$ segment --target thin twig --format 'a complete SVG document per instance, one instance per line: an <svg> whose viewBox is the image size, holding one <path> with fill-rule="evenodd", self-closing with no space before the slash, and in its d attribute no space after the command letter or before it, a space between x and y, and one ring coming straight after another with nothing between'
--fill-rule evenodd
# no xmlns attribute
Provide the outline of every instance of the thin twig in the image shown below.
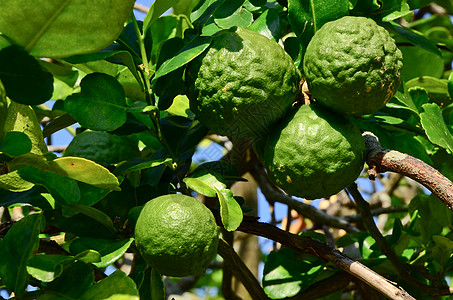
<svg viewBox="0 0 453 300"><path fill-rule="evenodd" d="M251 221L247 218L245 218L238 230L249 233L261 236L278 242L301 253L307 253L315 256L326 262L331 262L341 269L349 273L391 299L415 299L400 287L362 264L346 256L339 251L330 248L326 245L309 237L300 236L287 232L269 224Z"/></svg>
<svg viewBox="0 0 453 300"><path fill-rule="evenodd" d="M431 295L435 296L444 295L448 295L450 292L448 286L441 286L439 287L426 285L411 276L408 270L408 266L402 263L397 255L393 250L391 246L378 229L369 210L369 205L363 198L358 189L356 184L352 184L347 189L355 201L360 212L363 217L363 222L366 228L375 241L381 251L388 259L398 272L403 280Z"/></svg>
<svg viewBox="0 0 453 300"><path fill-rule="evenodd" d="M367 157L367 163L370 167L369 173L370 179L374 179L378 172L379 173L390 171L404 175L416 181L424 186L443 201L446 206L451 210L453 210L453 183L447 178L434 168L422 161L409 155L393 150L383 149L376 136L370 132L365 132L363 135L368 152Z"/></svg>
<svg viewBox="0 0 453 300"><path fill-rule="evenodd" d="M144 13L148 13L149 9L148 7L141 4L135 3L134 5L134 9L138 10L139 11Z"/></svg>
<svg viewBox="0 0 453 300"><path fill-rule="evenodd" d="M296 211L302 216L312 220L314 223L323 224L331 227L343 229L349 232L357 232L360 230L341 217L332 216L322 211L311 205L306 204L287 195L276 189L274 185L269 181L268 177L265 173L263 168L256 166L251 167L250 172L260 187L262 192L268 201L284 203Z"/></svg>
<svg viewBox="0 0 453 300"><path fill-rule="evenodd" d="M407 212L409 207L405 206L399 206L401 207L396 206L392 206L390 207L383 207L370 210L371 215L374 216L378 216L382 214L399 213ZM355 222L362 221L363 219L363 215L361 214L357 214L355 215L346 216L343 218L349 222Z"/></svg>
<svg viewBox="0 0 453 300"><path fill-rule="evenodd" d="M218 247L218 251L219 255L223 257L225 264L229 266L235 277L240 280L249 293L252 299L262 299L264 300L269 299L262 288L257 280L241 259L236 253L232 247L227 242L222 239L219 239Z"/></svg>

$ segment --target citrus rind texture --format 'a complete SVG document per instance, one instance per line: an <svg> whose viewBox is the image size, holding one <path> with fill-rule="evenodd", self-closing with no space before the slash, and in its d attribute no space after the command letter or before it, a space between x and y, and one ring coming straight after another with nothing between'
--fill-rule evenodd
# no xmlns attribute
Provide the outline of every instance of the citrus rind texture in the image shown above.
<svg viewBox="0 0 453 300"><path fill-rule="evenodd" d="M202 54L189 63L186 72L186 79L187 95L190 101L190 108L195 114L198 120L213 131L219 134L237 138L250 137L258 137L264 134L269 126L281 118L292 104L295 99L300 79L300 72L295 66L290 56L277 43L258 33L253 31L236 27L232 29L221 31L214 36L211 46Z"/></svg>
<svg viewBox="0 0 453 300"><path fill-rule="evenodd" d="M193 197L177 194L160 196L149 201L145 205L138 218L135 229L135 243L140 252L149 265L157 270L160 274L178 277L201 274L215 257L217 252L219 230L213 215L209 209Z"/></svg>
<svg viewBox="0 0 453 300"><path fill-rule="evenodd" d="M328 197L337 193L355 181L360 174L364 164L365 146L360 130L347 118L332 112L317 104L302 105L298 110L287 117L275 130L271 131L266 143L264 151L264 163L270 179L278 186L291 195L305 198L310 200Z"/></svg>
<svg viewBox="0 0 453 300"><path fill-rule="evenodd" d="M363 17L355 17L347 16L325 24L315 34L307 47L304 59L304 72L311 93L315 99L330 109L340 113L357 116L373 113L382 108L393 96L401 84L402 54L387 30L377 24L373 20Z"/></svg>

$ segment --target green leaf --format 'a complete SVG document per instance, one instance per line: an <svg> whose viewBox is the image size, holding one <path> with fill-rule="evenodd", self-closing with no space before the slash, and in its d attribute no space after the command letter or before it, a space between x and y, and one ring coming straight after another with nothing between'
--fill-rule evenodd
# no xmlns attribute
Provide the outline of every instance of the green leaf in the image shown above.
<svg viewBox="0 0 453 300"><path fill-rule="evenodd" d="M165 289L163 279L159 272L154 269L156 268L152 268L151 271L150 281L151 281L150 285L151 291L151 299L156 300L164 300L166 299L165 294Z"/></svg>
<svg viewBox="0 0 453 300"><path fill-rule="evenodd" d="M234 197L232 192L228 189L224 189L220 190L215 188L219 199L220 207L220 211L222 223L224 225L225 229L229 231L233 231L237 229L241 223L243 218L243 214L240 206Z"/></svg>
<svg viewBox="0 0 453 300"><path fill-rule="evenodd" d="M216 197L218 190L226 189L226 185L222 176L214 171L206 170L200 170L193 173L183 179L187 186L195 191L200 194L204 195L208 197Z"/></svg>
<svg viewBox="0 0 453 300"><path fill-rule="evenodd" d="M34 278L43 282L50 282L59 276L60 276L63 271L63 267L62 262L72 259L72 256L63 255L59 255L40 253L30 258L27 263L27 272Z"/></svg>
<svg viewBox="0 0 453 300"><path fill-rule="evenodd" d="M425 110L420 114L421 122L422 126L431 142L446 149L450 150L451 153L453 153L453 137L449 131L444 121L440 107L436 104L432 103L422 105L422 109Z"/></svg>
<svg viewBox="0 0 453 300"><path fill-rule="evenodd" d="M73 56L64 59L71 64L78 64L100 60L106 60L110 58L116 58L123 62L126 67L130 70L136 80L137 83L143 88L142 80L141 80L140 76L137 71L134 60L132 56L128 51L120 50L114 51L106 51L98 52L90 54L86 54Z"/></svg>
<svg viewBox="0 0 453 300"><path fill-rule="evenodd" d="M73 203L70 203L69 206L70 208L87 216L95 220L101 224L112 233L116 233L116 230L110 217L105 214L102 212L92 207L77 204Z"/></svg>
<svg viewBox="0 0 453 300"><path fill-rule="evenodd" d="M393 27L401 36L414 45L422 48L430 52L435 54L440 57L442 57L442 52L437 48L436 44L431 41L424 36L420 33L412 29L403 26L395 22L391 21L390 23Z"/></svg>
<svg viewBox="0 0 453 300"><path fill-rule="evenodd" d="M74 259L87 263L93 263L91 264L97 263L101 261L101 257L100 253L94 250L88 249L90 250L86 250L74 256Z"/></svg>
<svg viewBox="0 0 453 300"><path fill-rule="evenodd" d="M44 138L48 137L52 134L60 130L70 126L78 122L69 114L67 113L64 114L54 119L45 126L43 130L43 134Z"/></svg>
<svg viewBox="0 0 453 300"><path fill-rule="evenodd" d="M31 107L27 105L20 104L14 101L11 101L8 108L5 125L5 131L17 131L25 133L28 136L32 143L32 148L30 152L36 154L44 154L48 152L42 133L41 128L35 113Z"/></svg>
<svg viewBox="0 0 453 300"><path fill-rule="evenodd" d="M116 190L119 186L118 179L106 168L87 159L76 157L62 157L51 161L48 163L50 171L55 171L62 175L100 188Z"/></svg>
<svg viewBox="0 0 453 300"><path fill-rule="evenodd" d="M93 73L85 76L81 82L81 93L72 95L66 98L65 103L65 110L71 114L82 126L93 130L102 131L107 131L116 129L125 123L127 118L125 93L123 88L119 82L113 77L102 73Z"/></svg>
<svg viewBox="0 0 453 300"><path fill-rule="evenodd" d="M422 105L428 103L429 101L428 93L427 92L424 88L418 87L413 87L415 88L410 88L408 91L414 103L418 110L418 111L422 111L421 110Z"/></svg>
<svg viewBox="0 0 453 300"><path fill-rule="evenodd" d="M0 175L0 188L11 191L16 192L21 192L29 190L34 186L34 184L21 178L19 175L17 170L16 170L3 175Z"/></svg>
<svg viewBox="0 0 453 300"><path fill-rule="evenodd" d="M24 293L28 283L27 261L38 248L39 242L39 234L41 229L44 225L44 219L41 213L36 213L24 217L10 228L1 242L0 253L0 277L3 283L7 288L15 293L17 298L19 297Z"/></svg>
<svg viewBox="0 0 453 300"><path fill-rule="evenodd" d="M47 285L45 294L38 299L50 300L71 299L80 299L80 295L94 284L94 274L93 269L90 265L80 261L72 263L65 267L61 275Z"/></svg>
<svg viewBox="0 0 453 300"><path fill-rule="evenodd" d="M99 51L109 45L120 35L125 22L132 12L134 0L110 0L92 1L88 3L84 0L58 1L37 0L32 3L26 0L5 0L0 2L0 32L24 47L32 55L40 57L50 57L54 58Z"/></svg>
<svg viewBox="0 0 453 300"><path fill-rule="evenodd" d="M141 155L136 141L127 136L119 136L103 132L85 131L80 134L76 135L63 154L65 156L74 156L86 158L100 164L106 165L113 164L139 156Z"/></svg>
<svg viewBox="0 0 453 300"><path fill-rule="evenodd" d="M277 252L272 252L268 255L264 266L263 275L263 288L267 295L272 299L280 299L295 296L310 286L323 269L324 265L320 260L305 254L299 254L289 248L283 248Z"/></svg>
<svg viewBox="0 0 453 300"><path fill-rule="evenodd" d="M6 95L12 100L22 104L33 105L37 105L43 103L51 98L53 91L53 78L52 74L44 70L35 58L29 55L23 48L16 46L10 46L0 50L0 78L6 91ZM0 33L1 31L1 24L2 20L0 20ZM0 10L3 3L5 2L0 3ZM2 13L0 11L0 19Z"/></svg>
<svg viewBox="0 0 453 300"><path fill-rule="evenodd" d="M402 77L407 81L413 78L424 76L430 76L434 77L439 78L443 75L444 65L443 59L438 56L433 56L431 52L419 47L409 46L403 46L398 48L402 51L403 56L403 60Z"/></svg>
<svg viewBox="0 0 453 300"><path fill-rule="evenodd" d="M0 139L3 139L6 134L5 124L7 116L8 102L7 98L6 97L6 92L2 83L0 79Z"/></svg>
<svg viewBox="0 0 453 300"><path fill-rule="evenodd" d="M206 49L208 48L212 40L212 37L206 37L200 36L195 38L191 41L175 56L170 59L165 61L156 72L152 82L152 86L158 78L170 73L183 66L192 60L199 55Z"/></svg>
<svg viewBox="0 0 453 300"><path fill-rule="evenodd" d="M266 9L248 28L248 29L259 33L267 37L272 40L277 41L281 38L282 29L283 25L282 25L278 9Z"/></svg>
<svg viewBox="0 0 453 300"><path fill-rule="evenodd" d="M224 2L227 2L224 0L201 0L199 4L195 7L193 12L190 14L190 18L194 25L199 25L200 27L204 25L207 21Z"/></svg>
<svg viewBox="0 0 453 300"><path fill-rule="evenodd" d="M19 156L26 153L30 152L32 148L32 144L30 139L25 133L21 132L13 131L9 131L6 135L4 139L0 140L0 151L10 156Z"/></svg>
<svg viewBox="0 0 453 300"><path fill-rule="evenodd" d="M89 250L95 250L99 255L100 261L92 262L96 267L100 268L104 268L112 264L124 255L124 253L128 250L134 239L132 238L121 240L116 240L102 239L85 237L81 237L74 240L69 243L68 249L70 253L77 256Z"/></svg>
<svg viewBox="0 0 453 300"><path fill-rule="evenodd" d="M427 76L417 77L406 82L406 86L408 89L414 87L420 87L425 89L428 93L429 98L431 101L443 106L452 103L451 97L449 96L448 89L448 81L445 79L438 79L433 77Z"/></svg>
<svg viewBox="0 0 453 300"><path fill-rule="evenodd" d="M70 203L77 203L80 198L80 191L75 180L52 172L48 172L42 171L32 166L28 166L18 170L18 174L25 180L45 187L51 194L60 205L64 205Z"/></svg>
<svg viewBox="0 0 453 300"><path fill-rule="evenodd" d="M215 18L214 21L220 28L227 29L231 28L232 26L236 26L240 27L245 28L249 27L252 24L253 20L253 14L245 8L244 7L240 7L230 15L227 16L222 18ZM226 2L226 3L230 3L231 0ZM241 0L241 3L245 1Z"/></svg>
<svg viewBox="0 0 453 300"><path fill-rule="evenodd" d="M124 272L118 270L106 278L98 282L85 292L81 295L79 299L84 300L93 300L95 299L100 300L104 299L133 300L139 300L138 291L136 286L133 280L127 276Z"/></svg>
<svg viewBox="0 0 453 300"><path fill-rule="evenodd" d="M144 169L149 168L153 168L162 165L172 166L173 160L170 158L153 159L143 158L137 158L133 160L132 160L119 164L115 170L115 174L122 174L130 172Z"/></svg>
<svg viewBox="0 0 453 300"><path fill-rule="evenodd" d="M419 114L419 110L413 101L409 92L408 89L407 85L403 82L400 87L396 93L395 94L394 98L400 102L407 109L413 112L417 115ZM390 106L391 103L387 104Z"/></svg>
<svg viewBox="0 0 453 300"><path fill-rule="evenodd" d="M453 241L443 236L436 235L432 237L434 242L435 242L436 246L433 250L433 258L438 261L441 266L445 266L450 258L450 257L453 252Z"/></svg>
<svg viewBox="0 0 453 300"><path fill-rule="evenodd" d="M349 8L349 0L333 0L329 1L319 0L288 0L288 19L294 31L300 40L304 50L311 39L317 30L318 30L326 23L340 18L348 14Z"/></svg>
<svg viewBox="0 0 453 300"><path fill-rule="evenodd" d="M453 98L453 71L449 76L447 85L448 91L450 97Z"/></svg>
<svg viewBox="0 0 453 300"><path fill-rule="evenodd" d="M144 28L143 32L147 32L149 28L154 22L157 18L158 18L165 12L173 6L177 4L181 1L179 0L156 0L152 2L152 3L146 16L145 17L143 24L143 28Z"/></svg>
<svg viewBox="0 0 453 300"><path fill-rule="evenodd" d="M414 14L412 11L408 10L404 10L402 11L395 11L388 14L383 17L382 20L383 22L387 22L391 21L404 17L406 17L410 19L413 15Z"/></svg>

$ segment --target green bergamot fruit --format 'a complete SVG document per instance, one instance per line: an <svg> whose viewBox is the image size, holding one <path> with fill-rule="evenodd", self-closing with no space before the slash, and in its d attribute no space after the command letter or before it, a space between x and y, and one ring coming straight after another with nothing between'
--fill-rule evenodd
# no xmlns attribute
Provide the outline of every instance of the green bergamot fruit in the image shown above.
<svg viewBox="0 0 453 300"><path fill-rule="evenodd" d="M149 265L164 275L179 277L201 274L216 256L219 230L213 215L210 210L195 198L179 194L169 194L152 199L146 203L137 220L135 228L135 243L140 252Z"/></svg>
<svg viewBox="0 0 453 300"><path fill-rule="evenodd" d="M371 114L383 107L394 94L399 87L401 82L402 54L386 29L376 24L373 20L363 17L355 17L347 16L325 24L315 34L307 47L304 59L304 71L310 91L314 98L330 109L342 113L357 116L365 114Z"/></svg>
<svg viewBox="0 0 453 300"><path fill-rule="evenodd" d="M198 120L216 133L238 138L260 136L266 132L268 127L281 118L292 104L296 97L300 79L300 73L285 50L275 42L260 34L250 30L235 27L229 30L223 30L214 35L212 43L206 51L188 64L186 71L186 79L187 95L190 101L190 109L195 113Z"/></svg>
<svg viewBox="0 0 453 300"><path fill-rule="evenodd" d="M272 181L290 195L311 199L316 199L330 196L337 193L355 181L360 174L364 164L365 146L360 130L348 119L344 116L336 114L317 104L302 105L297 111L284 119L275 129L271 131L266 142L264 152L264 164Z"/></svg>

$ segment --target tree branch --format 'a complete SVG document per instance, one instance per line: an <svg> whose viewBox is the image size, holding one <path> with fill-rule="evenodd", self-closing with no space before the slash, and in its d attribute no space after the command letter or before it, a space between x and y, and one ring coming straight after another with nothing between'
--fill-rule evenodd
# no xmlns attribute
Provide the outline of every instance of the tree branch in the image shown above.
<svg viewBox="0 0 453 300"><path fill-rule="evenodd" d="M442 200L447 207L451 210L453 210L453 183L437 170L420 160L409 155L396 151L382 148L376 136L370 132L365 132L363 135L367 149L367 156L366 161L370 168L369 172L369 176L372 181L378 173L389 171L395 172L406 176L413 179L421 184Z"/></svg>
<svg viewBox="0 0 453 300"><path fill-rule="evenodd" d="M366 283L370 286L384 295L392 299L415 299L401 288L394 283L386 279L377 273L360 263L355 261L336 250L330 248L324 244L311 238L297 235L287 232L269 224L251 221L247 218L245 218L238 230L268 238L276 241L299 252L311 254L321 259L326 262L331 262L341 269L349 273L360 280Z"/></svg>
<svg viewBox="0 0 453 300"><path fill-rule="evenodd" d="M302 216L312 220L315 223L326 225L331 227L343 229L349 232L357 232L360 230L348 222L345 218L341 217L332 216L322 211L311 205L306 204L287 195L276 189L274 185L269 180L262 167L254 165L250 168L250 172L257 182L262 192L268 201L273 202L278 202L286 204L296 211Z"/></svg>
<svg viewBox="0 0 453 300"><path fill-rule="evenodd" d="M229 266L234 276L241 281L249 293L252 299L269 299L265 293L261 286L257 280L234 250L227 242L222 239L219 239L218 248L218 254L224 258L225 264Z"/></svg>

